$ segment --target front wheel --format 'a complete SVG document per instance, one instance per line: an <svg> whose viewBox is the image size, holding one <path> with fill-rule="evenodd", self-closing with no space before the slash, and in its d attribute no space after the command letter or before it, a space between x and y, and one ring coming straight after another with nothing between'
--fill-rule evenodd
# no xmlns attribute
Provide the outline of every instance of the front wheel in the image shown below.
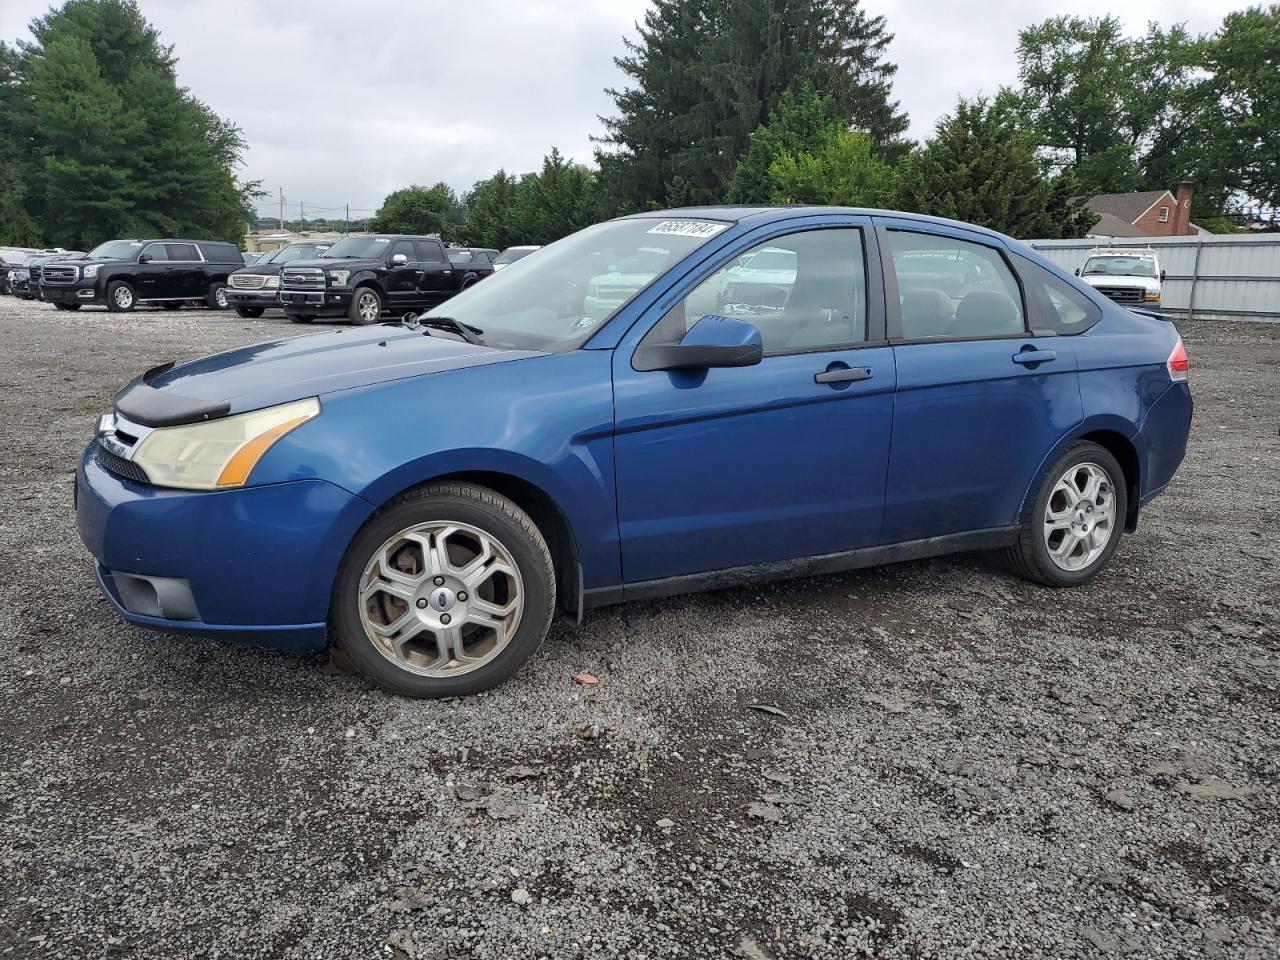
<svg viewBox="0 0 1280 960"><path fill-rule="evenodd" d="M222 310L228 309L229 306L226 293L227 285L221 282L214 282L210 287L206 297L207 306L211 309Z"/></svg>
<svg viewBox="0 0 1280 960"><path fill-rule="evenodd" d="M368 325L376 322L381 317L383 310L382 298L376 290L370 287L361 287L356 290L352 297L348 310L348 318L351 323L358 325Z"/></svg>
<svg viewBox="0 0 1280 960"><path fill-rule="evenodd" d="M543 536L528 516L511 501L486 488L463 483L437 483L405 493L375 515L349 546L336 579L331 614L337 640L361 672L389 691L413 697L433 698L469 695L501 684L532 656L547 634L555 604L555 581L551 556Z"/></svg>
<svg viewBox="0 0 1280 960"><path fill-rule="evenodd" d="M107 287L107 308L113 312L128 312L133 310L137 304L136 293L133 287L127 281L114 281Z"/></svg>
<svg viewBox="0 0 1280 960"><path fill-rule="evenodd" d="M1074 586L1091 580L1107 563L1119 545L1127 512L1127 487L1123 470L1114 456L1099 444L1080 440L1069 447L1044 474L1033 503L1023 519L1017 543L1005 549L1005 557L1014 572L1027 579L1049 586Z"/></svg>
<svg viewBox="0 0 1280 960"><path fill-rule="evenodd" d="M264 308L258 307L251 307L239 306L235 308L237 315L243 318L260 318L264 312Z"/></svg>

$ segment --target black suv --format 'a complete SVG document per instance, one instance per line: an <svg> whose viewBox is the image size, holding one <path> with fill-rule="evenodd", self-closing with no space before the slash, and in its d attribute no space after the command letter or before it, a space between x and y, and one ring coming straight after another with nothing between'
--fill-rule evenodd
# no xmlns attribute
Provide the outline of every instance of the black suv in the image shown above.
<svg viewBox="0 0 1280 960"><path fill-rule="evenodd" d="M294 322L309 322L317 317L346 316L353 324L375 323L388 310L398 316L402 312L425 310L447 299L493 272L492 263L458 264L451 262L441 241L437 237L380 235L345 237L318 258L288 264L282 270L279 303Z"/></svg>
<svg viewBox="0 0 1280 960"><path fill-rule="evenodd" d="M227 309L226 292L228 273L244 265L239 250L230 242L172 239L130 239L109 241L98 246L79 261L55 261L42 265L40 283L43 298L63 310L74 310L85 304L104 305L113 312L130 311L140 304L157 304L169 309L179 309L185 302L200 301L212 309Z"/></svg>
<svg viewBox="0 0 1280 960"><path fill-rule="evenodd" d="M297 261L313 259L324 254L337 241L307 241L286 245L261 255L254 263L233 271L229 276L226 297L229 304L241 317L254 318L261 317L265 309L278 306L278 295L281 271L286 264Z"/></svg>

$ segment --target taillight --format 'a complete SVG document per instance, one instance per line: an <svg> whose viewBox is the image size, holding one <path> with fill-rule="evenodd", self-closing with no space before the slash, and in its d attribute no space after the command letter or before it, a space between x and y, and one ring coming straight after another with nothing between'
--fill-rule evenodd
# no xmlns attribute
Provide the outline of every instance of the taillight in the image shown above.
<svg viewBox="0 0 1280 960"><path fill-rule="evenodd" d="M1186 382L1188 378L1189 364L1187 353L1180 337L1167 361L1167 367L1171 380L1178 382Z"/></svg>

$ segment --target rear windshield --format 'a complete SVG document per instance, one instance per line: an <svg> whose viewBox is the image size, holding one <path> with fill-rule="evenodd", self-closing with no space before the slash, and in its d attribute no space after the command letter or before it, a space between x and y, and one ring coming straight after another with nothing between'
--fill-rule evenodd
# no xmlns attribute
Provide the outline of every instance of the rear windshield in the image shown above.
<svg viewBox="0 0 1280 960"><path fill-rule="evenodd" d="M516 261L534 252L534 248L508 248L501 253L495 258L494 263L499 264L508 264Z"/></svg>

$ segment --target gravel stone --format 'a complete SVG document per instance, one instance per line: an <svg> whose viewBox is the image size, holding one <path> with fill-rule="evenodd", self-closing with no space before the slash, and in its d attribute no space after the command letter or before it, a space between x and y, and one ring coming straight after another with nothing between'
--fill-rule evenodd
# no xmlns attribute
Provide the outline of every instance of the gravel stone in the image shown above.
<svg viewBox="0 0 1280 960"><path fill-rule="evenodd" d="M1274 957L1280 955L1280 454L1280 324L1184 324L1197 414L1186 464L1100 578L1084 589L1046 590L1013 578L987 555L956 557L594 610L580 628L558 621L538 657L502 688L463 701L423 702L389 698L335 661L142 631L121 623L101 599L75 530L70 481L95 419L121 384L146 367L305 331L272 312L257 322L205 310L66 313L0 296L0 645L0 957L297 960L359 957L596 960L927 958ZM586 668L608 682L584 687L568 679Z"/></svg>

